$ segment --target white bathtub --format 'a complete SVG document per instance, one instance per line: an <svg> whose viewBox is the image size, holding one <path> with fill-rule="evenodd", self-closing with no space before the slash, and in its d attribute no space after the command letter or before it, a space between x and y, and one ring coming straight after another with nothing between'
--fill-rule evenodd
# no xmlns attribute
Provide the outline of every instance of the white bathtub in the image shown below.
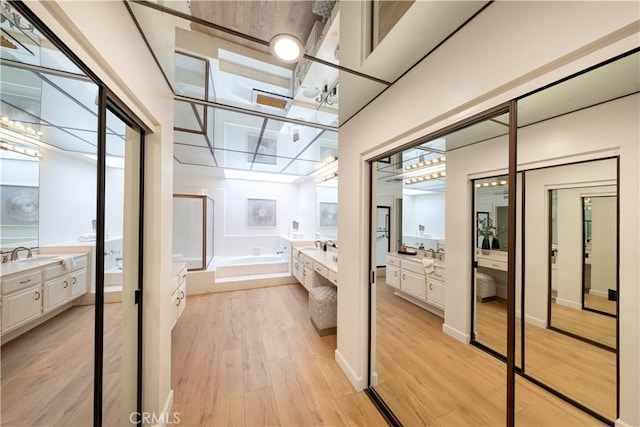
<svg viewBox="0 0 640 427"><path fill-rule="evenodd" d="M245 256L235 257L216 257L214 261L216 268L216 278L244 276L251 276L264 274L285 273L289 272L289 259L284 259L279 255L276 254L272 255Z"/></svg>

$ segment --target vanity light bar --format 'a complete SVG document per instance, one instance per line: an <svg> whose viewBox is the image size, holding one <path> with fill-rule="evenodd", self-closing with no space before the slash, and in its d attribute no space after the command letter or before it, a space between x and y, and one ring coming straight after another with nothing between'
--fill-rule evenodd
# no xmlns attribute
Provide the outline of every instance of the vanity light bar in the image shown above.
<svg viewBox="0 0 640 427"><path fill-rule="evenodd" d="M8 116L2 116L0 119L0 123L8 127L21 132L32 135L40 136L44 135L42 131L36 131L30 127L28 127L17 121L12 121Z"/></svg>
<svg viewBox="0 0 640 427"><path fill-rule="evenodd" d="M315 182L316 184L324 182L332 179L338 177L338 171L335 171L331 173L326 175L315 178Z"/></svg>
<svg viewBox="0 0 640 427"><path fill-rule="evenodd" d="M499 186L503 186L508 184L508 181L504 180L500 180L498 181L486 182L480 183L476 183L475 186L476 188L485 187L490 187L488 186L494 187Z"/></svg>
<svg viewBox="0 0 640 427"><path fill-rule="evenodd" d="M442 171L442 172L435 173L427 175L420 176L405 180L405 184L413 184L433 179L435 178L444 177L446 176L446 171Z"/></svg>
<svg viewBox="0 0 640 427"><path fill-rule="evenodd" d="M39 158L43 156L40 152L33 150L15 146L2 141L1 143L0 141L0 149L2 149L26 155L33 157Z"/></svg>
<svg viewBox="0 0 640 427"><path fill-rule="evenodd" d="M433 164L443 163L446 161L446 157L442 155L442 157L431 159L408 165L404 168L407 170L411 170L424 167L429 166Z"/></svg>

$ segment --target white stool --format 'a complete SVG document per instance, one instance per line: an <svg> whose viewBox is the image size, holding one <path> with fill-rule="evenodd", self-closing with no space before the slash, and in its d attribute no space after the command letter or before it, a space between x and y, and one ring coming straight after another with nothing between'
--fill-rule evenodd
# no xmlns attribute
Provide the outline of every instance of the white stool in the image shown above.
<svg viewBox="0 0 640 427"><path fill-rule="evenodd" d="M487 274L476 272L476 297L478 301L483 302L495 299L496 295L496 287L495 282L493 277Z"/></svg>
<svg viewBox="0 0 640 427"><path fill-rule="evenodd" d="M312 324L320 336L335 334L337 330L337 289L332 286L321 286L312 288L309 292L309 311Z"/></svg>

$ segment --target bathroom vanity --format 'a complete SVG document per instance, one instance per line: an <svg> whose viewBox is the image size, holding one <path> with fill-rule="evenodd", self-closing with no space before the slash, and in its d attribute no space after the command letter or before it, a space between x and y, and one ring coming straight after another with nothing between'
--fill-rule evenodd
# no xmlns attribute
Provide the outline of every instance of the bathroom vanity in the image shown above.
<svg viewBox="0 0 640 427"><path fill-rule="evenodd" d="M171 325L172 329L183 312L186 306L187 291L186 287L187 281L187 263L175 262L172 265L173 270L171 303L172 309L172 323Z"/></svg>
<svg viewBox="0 0 640 427"><path fill-rule="evenodd" d="M326 251L312 247L310 248L294 248L292 252L292 268L293 276L308 290L316 286L320 286L328 283L337 286L338 282L338 274L337 251L330 249Z"/></svg>
<svg viewBox="0 0 640 427"><path fill-rule="evenodd" d="M60 255L48 254L2 264L0 268L0 280L2 300L1 313L1 328L3 344L49 319L70 307L75 299L87 293L88 284L87 263L87 254L68 254Z"/></svg>
<svg viewBox="0 0 640 427"><path fill-rule="evenodd" d="M390 253L386 254L386 283L396 289L394 294L440 316L444 316L445 298L445 266L444 261L437 258L424 258L428 261L423 262L423 257Z"/></svg>

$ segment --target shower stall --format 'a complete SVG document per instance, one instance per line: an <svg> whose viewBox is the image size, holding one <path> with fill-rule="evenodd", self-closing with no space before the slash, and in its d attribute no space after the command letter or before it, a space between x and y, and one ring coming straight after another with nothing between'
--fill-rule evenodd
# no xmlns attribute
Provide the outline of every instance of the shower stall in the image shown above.
<svg viewBox="0 0 640 427"><path fill-rule="evenodd" d="M205 195L174 194L173 199L173 260L179 262L186 262L188 271L206 270L214 255L214 201Z"/></svg>

